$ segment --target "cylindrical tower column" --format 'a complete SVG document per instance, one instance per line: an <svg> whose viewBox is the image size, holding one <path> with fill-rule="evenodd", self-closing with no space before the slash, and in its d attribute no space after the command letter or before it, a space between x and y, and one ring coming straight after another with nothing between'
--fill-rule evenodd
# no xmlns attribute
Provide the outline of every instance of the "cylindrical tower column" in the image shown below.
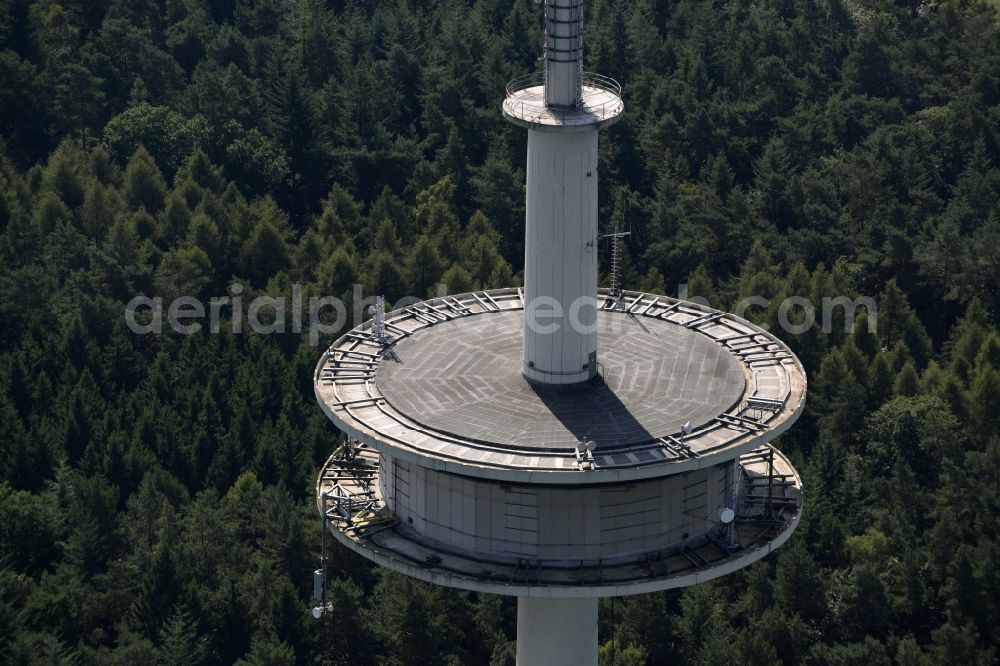
<svg viewBox="0 0 1000 666"><path fill-rule="evenodd" d="M516 660L517 666L597 666L598 640L598 600L594 598L547 598L519 597L517 612L517 643Z"/></svg>
<svg viewBox="0 0 1000 666"><path fill-rule="evenodd" d="M529 380L544 384L571 384L587 380L596 375L596 363L597 225L598 191L597 165L598 130L594 125L579 131L529 130L526 192L525 313L523 352L523 373Z"/></svg>
<svg viewBox="0 0 1000 666"><path fill-rule="evenodd" d="M561 107L574 107L580 102L583 47L583 0L545 0L545 48L544 55L545 77L545 103L550 106Z"/></svg>

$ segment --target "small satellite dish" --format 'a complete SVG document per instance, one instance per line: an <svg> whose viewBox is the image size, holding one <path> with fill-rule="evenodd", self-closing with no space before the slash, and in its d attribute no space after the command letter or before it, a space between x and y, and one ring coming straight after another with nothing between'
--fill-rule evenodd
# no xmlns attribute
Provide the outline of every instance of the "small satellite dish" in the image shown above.
<svg viewBox="0 0 1000 666"><path fill-rule="evenodd" d="M686 436L691 434L693 430L693 425L690 420L683 424L682 429L683 434Z"/></svg>
<svg viewBox="0 0 1000 666"><path fill-rule="evenodd" d="M374 305L370 305L368 308L368 312L373 315L377 313L377 309Z"/></svg>
<svg viewBox="0 0 1000 666"><path fill-rule="evenodd" d="M585 453L586 448L586 444L582 441L578 441L576 444L576 450L577 454L581 455Z"/></svg>
<svg viewBox="0 0 1000 666"><path fill-rule="evenodd" d="M323 614L323 610L321 606L315 606L312 610L312 615L317 621L321 618Z"/></svg>
<svg viewBox="0 0 1000 666"><path fill-rule="evenodd" d="M589 453L593 453L596 447L596 443L593 441L587 441L586 444L586 449Z"/></svg>
<svg viewBox="0 0 1000 666"><path fill-rule="evenodd" d="M720 510L719 516L720 520L724 524L730 524L735 518L735 513L733 509L728 507L725 507Z"/></svg>

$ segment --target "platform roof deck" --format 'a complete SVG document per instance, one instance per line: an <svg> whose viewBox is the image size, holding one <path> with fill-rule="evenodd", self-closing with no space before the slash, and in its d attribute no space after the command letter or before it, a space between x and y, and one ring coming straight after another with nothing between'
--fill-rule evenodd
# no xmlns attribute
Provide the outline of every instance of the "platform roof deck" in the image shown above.
<svg viewBox="0 0 1000 666"><path fill-rule="evenodd" d="M592 441L601 453L643 445L653 438L678 432L687 420L700 427L736 405L746 390L745 368L735 356L705 336L662 320L651 319L640 324L616 313L600 312L598 319L598 345L603 376L574 389L538 387L525 380L521 372L521 331L523 318L521 311L507 311L445 321L397 342L392 357L381 361L375 385L390 405L430 430L508 450L573 451L580 440Z"/></svg>
<svg viewBox="0 0 1000 666"><path fill-rule="evenodd" d="M426 466L499 479L564 483L599 482L676 473L734 457L770 440L795 421L803 406L806 382L802 367L786 345L772 335L735 316L668 297L627 292L622 311L603 293L599 318L599 358L605 380L587 391L561 394L534 390L520 375L521 316L524 305L521 290L509 289L448 296L419 303L387 315L388 348L371 339L367 324L346 333L329 348L316 368L315 389L323 409L342 430L363 442ZM595 452L581 459L575 447L577 441L595 441ZM695 429L687 436L681 426L690 420Z"/></svg>

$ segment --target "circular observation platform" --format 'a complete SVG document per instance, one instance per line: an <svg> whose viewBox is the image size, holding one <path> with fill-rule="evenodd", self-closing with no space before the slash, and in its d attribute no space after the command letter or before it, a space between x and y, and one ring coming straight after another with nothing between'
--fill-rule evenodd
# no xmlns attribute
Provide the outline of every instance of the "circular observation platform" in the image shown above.
<svg viewBox="0 0 1000 666"><path fill-rule="evenodd" d="M642 549L611 556L593 556L574 544L564 544L565 553L557 558L537 552L526 552L515 543L504 542L503 552L484 550L475 538L464 533L460 539L448 539L429 530L428 526L392 509L401 491L385 479L385 457L363 443L352 448L340 447L326 463L316 484L317 507L338 542L377 564L430 583L497 594L545 598L583 598L622 596L689 586L729 574L764 557L787 541L800 521L802 506L802 484L796 470L780 452L768 445L741 455L736 461L735 501L725 503L734 508L734 519L726 525L717 517L702 519L698 528L686 526L680 542L656 541ZM612 539L622 528L597 527L598 539ZM526 489L512 489L520 502L526 495ZM686 501L681 500L677 509L687 511Z"/></svg>
<svg viewBox="0 0 1000 666"><path fill-rule="evenodd" d="M357 327L334 342L318 363L313 383L317 399L331 420L351 437L392 458L440 472L513 483L595 484L652 479L716 466L759 448L789 427L805 406L806 378L801 365L784 343L756 326L736 316L664 296L627 291L620 310L604 291L598 299L599 377L587 387L567 392L535 388L520 374L523 298L521 289L503 289L435 298L386 315L387 346L372 340L368 324Z"/></svg>
<svg viewBox="0 0 1000 666"><path fill-rule="evenodd" d="M620 119L624 111L620 84L612 78L592 73L584 73L582 77L581 100L576 107L551 107L545 104L544 84L542 74L530 74L519 77L507 84L505 98L502 105L504 117L515 124L530 129L548 131L583 131L610 126Z"/></svg>
<svg viewBox="0 0 1000 666"><path fill-rule="evenodd" d="M507 450L574 451L579 442L591 442L600 453L640 446L654 438L678 433L686 421L700 427L737 406L748 381L740 360L705 335L663 320L651 319L637 324L616 312L600 311L596 317L602 374L580 388L547 387L526 381L522 373L522 312L510 310L443 322L395 343L392 358L382 360L375 384L387 403L429 430Z"/></svg>

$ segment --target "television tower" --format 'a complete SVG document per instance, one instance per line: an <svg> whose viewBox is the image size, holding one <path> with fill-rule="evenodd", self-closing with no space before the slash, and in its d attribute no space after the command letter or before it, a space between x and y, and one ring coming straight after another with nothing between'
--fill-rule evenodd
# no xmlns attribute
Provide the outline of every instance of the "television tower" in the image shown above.
<svg viewBox="0 0 1000 666"><path fill-rule="evenodd" d="M777 337L734 315L668 296L597 288L598 130L619 120L624 110L620 87L613 79L583 72L583 0L545 0L543 72L511 81L502 107L505 118L528 130L524 288L489 290L434 298L387 313L344 334L321 356L313 380L318 403L349 441L330 456L317 481L317 502L325 526L340 543L381 565L434 584L517 597L517 664L596 666L598 598L642 593L696 584L741 569L787 541L801 516L801 480L789 461L768 442L793 424L805 406L806 376L796 356ZM324 569L317 572L317 617L326 612Z"/></svg>

